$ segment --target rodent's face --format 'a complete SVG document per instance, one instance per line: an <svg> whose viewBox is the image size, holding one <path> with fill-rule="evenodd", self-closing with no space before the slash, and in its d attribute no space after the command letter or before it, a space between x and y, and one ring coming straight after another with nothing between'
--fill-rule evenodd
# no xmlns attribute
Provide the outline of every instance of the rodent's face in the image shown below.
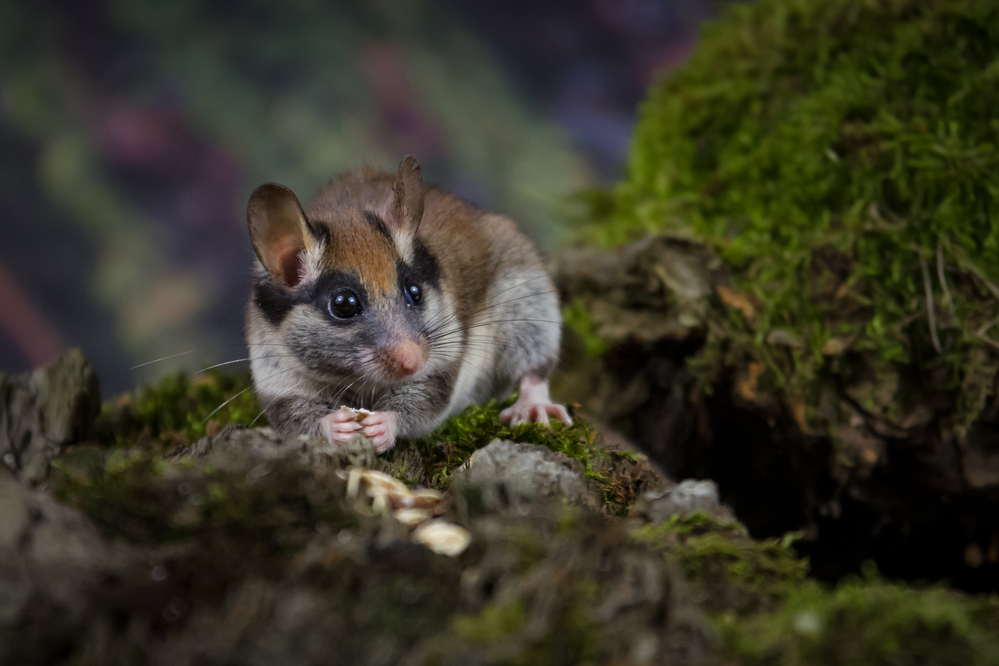
<svg viewBox="0 0 999 666"><path fill-rule="evenodd" d="M276 329L287 348L319 381L347 377L368 382L373 387L419 378L446 363L446 350L433 354L427 337L439 326L449 326L454 319L454 306L444 295L441 286L443 277L436 259L418 238L404 234L393 237L383 220L373 211L349 211L335 220L309 219L309 230L315 241L312 248L298 255L300 282L292 286L283 285L261 268L256 276L254 298L265 319Z"/></svg>

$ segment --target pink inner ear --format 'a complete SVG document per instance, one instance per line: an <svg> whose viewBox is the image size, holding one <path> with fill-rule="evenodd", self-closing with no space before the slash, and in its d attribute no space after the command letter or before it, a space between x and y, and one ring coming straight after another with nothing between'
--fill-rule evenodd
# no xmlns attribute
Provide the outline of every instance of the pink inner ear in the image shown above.
<svg viewBox="0 0 999 666"><path fill-rule="evenodd" d="M300 252L295 250L291 250L282 254L280 258L281 276L286 285L293 287L297 285L301 280L300 268L302 264Z"/></svg>

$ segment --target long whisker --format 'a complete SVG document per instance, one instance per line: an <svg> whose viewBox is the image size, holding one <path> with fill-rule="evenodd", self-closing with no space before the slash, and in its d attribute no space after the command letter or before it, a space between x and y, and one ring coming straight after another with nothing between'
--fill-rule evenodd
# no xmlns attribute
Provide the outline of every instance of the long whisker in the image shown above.
<svg viewBox="0 0 999 666"><path fill-rule="evenodd" d="M224 402L220 405L207 416L202 423L203 424L207 423L211 418L213 416L223 408L241 395L252 388L252 385L248 386L231 397Z"/></svg>
<svg viewBox="0 0 999 666"><path fill-rule="evenodd" d="M466 331L475 328L509 322L532 322L547 323L562 324L562 320L549 320L537 318L498 318L489 320L479 321L460 330Z"/></svg>
<svg viewBox="0 0 999 666"><path fill-rule="evenodd" d="M225 344L199 348L165 356L129 367L130 370L134 370L168 360L200 352L217 349L245 346L250 347L277 346L284 347L279 343L242 343L237 343Z"/></svg>
<svg viewBox="0 0 999 666"><path fill-rule="evenodd" d="M556 293L558 291L550 290L542 292L534 292L503 301L491 303L473 312L466 314L470 318L497 307L527 298ZM444 321L435 325L429 325L424 327L425 331L431 333L436 330L459 318L461 314L466 312L457 310Z"/></svg>
<svg viewBox="0 0 999 666"><path fill-rule="evenodd" d="M245 358L237 359L219 363L209 366L191 374L190 377L194 377L213 369L241 362L251 361L252 357L247 357ZM298 358L297 354L291 353L286 354L267 354L266 358L270 359L285 358Z"/></svg>
<svg viewBox="0 0 999 666"><path fill-rule="evenodd" d="M246 362L252 360L249 358L242 358L216 364L209 366L191 374L188 378L192 378L200 375L213 369L237 363Z"/></svg>
<svg viewBox="0 0 999 666"><path fill-rule="evenodd" d="M510 291L516 289L536 280L547 278L547 274L541 274L523 281L494 294L490 294L490 298L494 299L501 295ZM466 306L457 310L452 316L457 316L459 313L464 314L467 309L472 306ZM530 294L526 296L537 295L545 293L557 293L557 289L552 291L540 292L537 294ZM428 322L426 328L434 326L436 322ZM485 309L502 304L502 303L488 305ZM482 310L471 313L471 317L484 310Z"/></svg>
<svg viewBox="0 0 999 666"><path fill-rule="evenodd" d="M270 401L262 409L250 424L251 428L260 417L264 414L266 410L284 396L279 395ZM333 380L309 397L307 401L310 401L333 385L338 380Z"/></svg>
<svg viewBox="0 0 999 666"><path fill-rule="evenodd" d="M503 319L479 323L465 327L462 331L466 331L485 326L490 326L498 323L515 322L523 322L546 323L562 325L562 322L558 320L550 320L527 318L515 318L511 319ZM444 337L454 333L449 333L437 339L444 339ZM435 339L427 337L431 342L435 342Z"/></svg>
<svg viewBox="0 0 999 666"><path fill-rule="evenodd" d="M195 353L203 350L197 349L166 356L150 361L138 364L129 368L130 370L134 370L163 361Z"/></svg>
<svg viewBox="0 0 999 666"><path fill-rule="evenodd" d="M341 390L336 394L331 402L336 406L347 391L357 382L359 378L357 378Z"/></svg>
<svg viewBox="0 0 999 666"><path fill-rule="evenodd" d="M491 295L491 298L494 298L531 282L540 279L548 277L547 274L541 274L511 286L501 291ZM471 305L467 305L458 309L458 311L463 312L468 309ZM433 322L428 322L427 326L433 325Z"/></svg>
<svg viewBox="0 0 999 666"><path fill-rule="evenodd" d="M474 312L467 315L471 318L495 308L504 305L528 298L557 293L557 291L553 290L544 292L534 292L496 303L493 303ZM433 335L442 328L458 318L457 311L444 321L432 327L426 325L422 332L429 337Z"/></svg>

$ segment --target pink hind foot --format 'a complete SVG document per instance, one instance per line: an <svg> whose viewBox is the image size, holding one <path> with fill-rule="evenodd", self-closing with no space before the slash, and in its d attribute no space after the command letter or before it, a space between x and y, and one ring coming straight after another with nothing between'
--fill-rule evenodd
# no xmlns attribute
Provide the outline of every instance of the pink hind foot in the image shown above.
<svg viewBox="0 0 999 666"><path fill-rule="evenodd" d="M518 398L513 405L502 411L499 416L500 420L504 425L513 426L531 422L549 424L549 416L555 417L568 425L572 425L572 420L564 406L552 403L549 391L548 382L533 375L526 375L520 381Z"/></svg>

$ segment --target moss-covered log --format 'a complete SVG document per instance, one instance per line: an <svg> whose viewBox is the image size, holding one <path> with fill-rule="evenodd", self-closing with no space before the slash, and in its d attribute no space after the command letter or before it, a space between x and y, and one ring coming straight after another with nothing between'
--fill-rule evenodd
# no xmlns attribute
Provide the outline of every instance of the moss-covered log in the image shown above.
<svg viewBox="0 0 999 666"><path fill-rule="evenodd" d="M740 516L759 534L805 529L804 549L821 572L834 578L872 556L893 573L913 577L948 577L965 586L994 589L999 585L999 421L995 387L999 360L993 327L999 316L999 190L994 179L999 165L999 86L999 7L986 0L832 0L765 0L732 6L708 29L688 65L654 87L640 111L626 182L588 197L590 221L583 234L592 244L611 245L652 231L703 244L686 257L715 257L716 266L689 285L675 281L677 239L642 262L614 253L622 280L580 284L579 270L563 271L562 287L570 304L567 315L591 354L585 365L605 396L600 413L626 427L675 474L714 477Z"/></svg>

